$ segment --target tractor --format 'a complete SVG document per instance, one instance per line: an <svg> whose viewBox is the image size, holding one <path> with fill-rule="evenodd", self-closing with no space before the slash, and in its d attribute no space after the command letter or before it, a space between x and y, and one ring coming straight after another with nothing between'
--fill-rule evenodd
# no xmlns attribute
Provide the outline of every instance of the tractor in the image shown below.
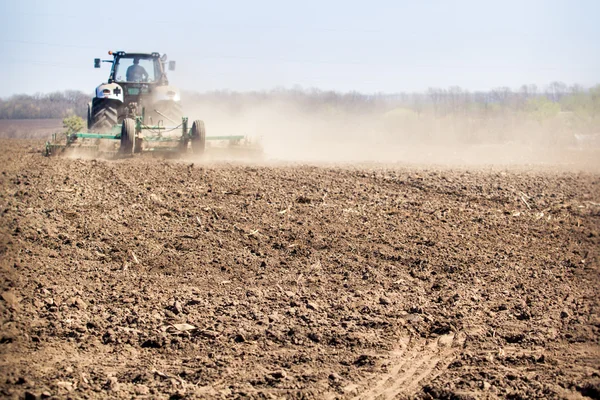
<svg viewBox="0 0 600 400"><path fill-rule="evenodd" d="M127 118L144 117L144 123L150 125L157 124L162 121L169 124L174 123L179 124L183 115L180 100L180 93L177 88L170 86L166 74L166 66L171 71L175 70L176 65L175 61L167 61L167 54L151 53L127 53L123 51L108 52L113 56L112 60L94 59L94 68L100 68L103 61L111 64L111 70L107 82L97 87L92 102L88 104L88 130L96 132L107 132Z"/></svg>
<svg viewBox="0 0 600 400"><path fill-rule="evenodd" d="M176 65L174 61L167 62L167 54L151 53L129 53L122 51L108 51L109 55L114 56L112 60L94 59L94 68L100 68L102 62L111 63L111 70L107 82L97 87L92 102L88 104L87 121L87 132L73 132L66 134L54 134L51 141L46 142L45 155L58 154L73 148L83 148L93 153L111 152L112 148L122 155L130 155L147 151L167 151L185 154L190 144L194 154L200 155L204 152L207 140L227 142L231 145L237 145L243 140L247 141L244 136L206 136L204 122L198 119L188 124L188 118L183 116L179 89L169 85L165 69L174 70ZM112 139L113 145L106 146L102 143Z"/></svg>

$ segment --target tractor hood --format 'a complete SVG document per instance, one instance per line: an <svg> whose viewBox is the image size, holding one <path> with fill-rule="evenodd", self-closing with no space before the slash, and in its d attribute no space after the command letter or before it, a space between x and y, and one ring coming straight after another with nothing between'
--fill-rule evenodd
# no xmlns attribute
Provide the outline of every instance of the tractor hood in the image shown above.
<svg viewBox="0 0 600 400"><path fill-rule="evenodd" d="M98 98L113 99L118 101L123 102L123 90L121 86L115 83L109 83L100 85L96 89L96 97Z"/></svg>

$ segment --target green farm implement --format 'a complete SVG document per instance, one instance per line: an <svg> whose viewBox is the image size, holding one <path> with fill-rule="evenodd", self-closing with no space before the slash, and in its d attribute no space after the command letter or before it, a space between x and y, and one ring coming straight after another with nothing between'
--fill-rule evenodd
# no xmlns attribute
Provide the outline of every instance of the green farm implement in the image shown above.
<svg viewBox="0 0 600 400"><path fill-rule="evenodd" d="M111 130L103 133L91 132L79 132L68 134L54 134L51 141L47 142L45 148L45 156L57 155L70 150L76 150L83 153L97 154L102 153L120 155L130 155L145 152L174 152L182 155L187 153L190 146L194 155L202 155L206 148L206 141L228 141L231 147L240 144L245 140L245 136L207 136L203 121L197 120L190 124L187 118L183 117L179 126L147 125L143 122L143 117L123 119L122 124L113 126Z"/></svg>

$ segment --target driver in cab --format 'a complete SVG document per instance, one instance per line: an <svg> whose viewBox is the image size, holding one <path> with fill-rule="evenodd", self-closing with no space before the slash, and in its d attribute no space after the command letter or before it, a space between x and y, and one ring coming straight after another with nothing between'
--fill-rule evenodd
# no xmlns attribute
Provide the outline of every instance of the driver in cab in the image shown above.
<svg viewBox="0 0 600 400"><path fill-rule="evenodd" d="M142 82L147 81L149 76L144 67L139 65L139 58L134 58L133 64L128 68L126 74L126 78L128 82Z"/></svg>

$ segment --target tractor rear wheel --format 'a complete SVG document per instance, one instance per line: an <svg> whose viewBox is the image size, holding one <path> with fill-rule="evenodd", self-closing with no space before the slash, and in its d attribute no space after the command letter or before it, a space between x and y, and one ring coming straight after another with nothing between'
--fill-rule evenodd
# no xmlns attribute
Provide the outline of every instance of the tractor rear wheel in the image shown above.
<svg viewBox="0 0 600 400"><path fill-rule="evenodd" d="M118 103L114 100L108 99L94 98L92 103L91 112L91 130L95 132L106 132L111 130L113 126L118 124Z"/></svg>
<svg viewBox="0 0 600 400"><path fill-rule="evenodd" d="M92 103L88 103L87 106L87 129L90 130L91 130L93 124L92 123Z"/></svg>
<svg viewBox="0 0 600 400"><path fill-rule="evenodd" d="M139 152L139 144L136 138L136 124L134 120L130 118L128 118L123 121L122 126L121 133L120 152L123 154L131 154Z"/></svg>
<svg viewBox="0 0 600 400"><path fill-rule="evenodd" d="M206 145L206 134L204 122L200 120L193 121L191 132L191 144L193 153L197 155L201 155L204 153Z"/></svg>

